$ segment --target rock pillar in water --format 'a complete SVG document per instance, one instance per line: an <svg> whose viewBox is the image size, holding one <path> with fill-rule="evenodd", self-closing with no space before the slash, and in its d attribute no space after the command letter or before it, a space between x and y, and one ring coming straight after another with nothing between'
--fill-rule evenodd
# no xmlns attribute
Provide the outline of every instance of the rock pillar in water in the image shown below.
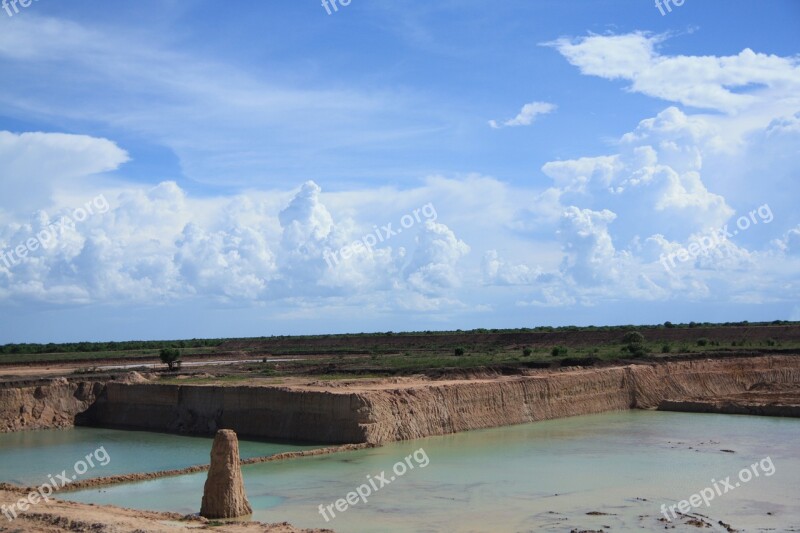
<svg viewBox="0 0 800 533"><path fill-rule="evenodd" d="M210 467L204 489L200 516L211 519L233 518L252 514L252 509L246 496L241 470L237 434L231 430L219 430L216 435L212 446Z"/></svg>

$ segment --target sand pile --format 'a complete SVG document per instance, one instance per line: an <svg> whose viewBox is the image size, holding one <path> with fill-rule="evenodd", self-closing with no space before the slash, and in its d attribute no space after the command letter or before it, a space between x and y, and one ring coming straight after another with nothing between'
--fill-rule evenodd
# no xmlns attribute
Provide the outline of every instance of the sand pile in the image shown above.
<svg viewBox="0 0 800 533"><path fill-rule="evenodd" d="M132 384L139 383L148 383L149 379L140 373L135 371L131 371L123 376L118 382Z"/></svg>

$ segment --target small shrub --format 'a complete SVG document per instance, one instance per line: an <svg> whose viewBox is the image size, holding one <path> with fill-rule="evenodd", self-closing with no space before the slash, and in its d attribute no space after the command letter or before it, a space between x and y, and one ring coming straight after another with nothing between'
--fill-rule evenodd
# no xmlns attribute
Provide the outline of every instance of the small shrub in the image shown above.
<svg viewBox="0 0 800 533"><path fill-rule="evenodd" d="M636 331L632 331L627 333L626 333L622 339L622 343L633 344L642 344L645 340L644 336L640 333Z"/></svg>
<svg viewBox="0 0 800 533"><path fill-rule="evenodd" d="M669 353L673 350L672 349L671 345L668 344L664 344L661 349L661 352L664 353Z"/></svg>
<svg viewBox="0 0 800 533"><path fill-rule="evenodd" d="M455 356L463 356L465 355L465 351L463 347L456 347L454 351Z"/></svg>
<svg viewBox="0 0 800 533"><path fill-rule="evenodd" d="M637 343L630 343L623 346L621 350L622 352L626 352L630 353L634 357L641 357L647 354L647 350L643 344Z"/></svg>
<svg viewBox="0 0 800 533"><path fill-rule="evenodd" d="M551 355L554 357L560 356L564 356L568 354L568 348L564 346L555 346L551 351Z"/></svg>
<svg viewBox="0 0 800 533"><path fill-rule="evenodd" d="M699 346L703 347L708 345L709 344L709 340L706 338L701 338L697 340L697 346Z"/></svg>
<svg viewBox="0 0 800 533"><path fill-rule="evenodd" d="M774 339L771 338L766 341L766 342L768 346L772 347L777 346L778 342Z"/></svg>
<svg viewBox="0 0 800 533"><path fill-rule="evenodd" d="M668 321L667 320L664 324L664 327L667 328L672 328L676 327L672 322Z"/></svg>

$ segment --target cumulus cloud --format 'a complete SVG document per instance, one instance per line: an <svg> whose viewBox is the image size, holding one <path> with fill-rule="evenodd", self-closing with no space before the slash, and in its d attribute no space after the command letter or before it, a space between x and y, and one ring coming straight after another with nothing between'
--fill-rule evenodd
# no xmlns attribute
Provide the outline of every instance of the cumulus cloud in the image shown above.
<svg viewBox="0 0 800 533"><path fill-rule="evenodd" d="M557 106L553 104L545 102L532 102L524 105L517 116L500 124L494 120L490 120L489 124L492 128L497 129L504 127L509 127L528 126L532 124L539 115L547 114L556 110Z"/></svg>
<svg viewBox="0 0 800 533"><path fill-rule="evenodd" d="M589 285L614 282L619 278L618 257L608 227L618 216L609 210L595 211L571 206L564 211L559 232L566 255L562 264L562 272L569 275L579 283Z"/></svg>
<svg viewBox="0 0 800 533"><path fill-rule="evenodd" d="M716 133L714 128L671 107L651 119L643 120L635 130L623 136L619 143L621 153L546 163L541 170L553 180L561 201L579 202L596 209L608 208L623 217L622 226L632 229L626 236L629 240L638 234L645 236L671 231L673 238L684 238L690 234L711 227L719 227L735 213L722 196L709 191L702 179L703 155L714 142Z"/></svg>
<svg viewBox="0 0 800 533"><path fill-rule="evenodd" d="M484 255L482 265L483 274L485 283L493 285L528 285L534 283L541 273L541 269L536 268L532 268L524 264L512 264L507 262L501 258L496 250L489 250Z"/></svg>
<svg viewBox="0 0 800 533"><path fill-rule="evenodd" d="M128 154L113 142L106 139L87 136L55 133L30 132L18 134L7 131L0 131L0 173L3 177L0 198L0 211L28 215L35 210L50 204L53 192L58 188L74 187L79 180L91 175L116 169L128 160Z"/></svg>
<svg viewBox="0 0 800 533"><path fill-rule="evenodd" d="M327 193L312 180L292 190L252 191L245 195L195 199L173 181L151 187L123 184L109 196L110 210L62 231L56 245L29 255L23 263L7 269L0 260L0 300L58 303L139 302L154 303L205 298L244 306L272 302L285 306L287 314L356 306L378 312L478 309L482 290L504 292L521 306L551 307L595 304L611 300L697 299L780 298L797 292L784 278L796 262L800 229L784 225L769 249L757 250L738 241L727 243L711 254L666 270L661 260L711 228L719 228L733 219L734 209L725 196L708 185L708 162L731 157L731 148L720 122L670 107L621 136L610 153L549 162L541 170L552 181L542 189L516 187L487 176L432 177L413 189L368 188ZM86 138L87 152L106 156L85 161L71 138L68 143L76 157L72 163L66 154L61 182L87 183L86 176L115 169L128 156L112 142ZM25 216L7 212L10 223L0 227L0 251L15 246L70 212L66 204ZM379 246L351 247L367 233L427 203L438 207L438 220L430 220ZM785 149L771 155L785 158L796 136L797 114L774 120L757 135L741 138L746 149L776 138ZM775 210L776 221L791 222L791 210ZM38 207L54 202L50 192ZM351 246L349 254L341 254L343 246Z"/></svg>
<svg viewBox="0 0 800 533"><path fill-rule="evenodd" d="M263 298L269 282L276 273L275 258L265 238L253 228L234 227L226 231L209 232L190 222L184 229L176 244L175 264L183 280L192 292L234 299L256 300Z"/></svg>
<svg viewBox="0 0 800 533"><path fill-rule="evenodd" d="M453 231L443 224L428 220L424 225L417 238L417 246L409 264L406 266L407 280L410 286L423 293L437 294L444 289L453 288L460 286L460 278L456 269L458 261L470 251L470 247L464 242L456 237Z"/></svg>
<svg viewBox="0 0 800 533"><path fill-rule="evenodd" d="M800 91L800 61L795 57L783 57L755 52L748 48L733 56L712 56L662 55L657 48L668 36L641 32L621 35L592 35L576 38L563 37L545 45L552 46L584 74L610 79L621 79L631 82L628 90L694 107L732 113L738 113L759 104L773 103L777 100L797 104Z"/></svg>
<svg viewBox="0 0 800 533"><path fill-rule="evenodd" d="M176 182L164 182L149 188L130 185L112 197L103 210L78 223L71 221L46 244L22 257L0 256L0 299L65 304L116 302L161 302L199 298L241 305L273 301L318 302L338 298L353 303L386 291L404 295L419 308L451 304L458 299L446 294L462 285L459 261L470 249L448 226L430 220L408 231L412 243L410 254L401 242L351 248L373 223L351 219L352 205L337 217L326 204L321 188L310 180L289 195L282 205L259 195L202 200L189 197ZM63 208L52 215L40 210L30 220L0 227L0 252L6 253L58 223L72 212ZM384 216L399 216L391 198L383 195ZM341 253L344 246L351 246L350 254ZM364 194L351 195L350 202Z"/></svg>

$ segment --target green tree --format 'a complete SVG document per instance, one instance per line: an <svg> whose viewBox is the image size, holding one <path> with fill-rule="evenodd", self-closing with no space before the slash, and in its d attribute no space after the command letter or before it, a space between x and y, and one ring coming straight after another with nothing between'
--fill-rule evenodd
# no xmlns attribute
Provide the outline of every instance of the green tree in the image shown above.
<svg viewBox="0 0 800 533"><path fill-rule="evenodd" d="M170 371L174 369L176 363L180 361L181 355L180 350L172 348L162 348L159 355L162 363L167 364Z"/></svg>

